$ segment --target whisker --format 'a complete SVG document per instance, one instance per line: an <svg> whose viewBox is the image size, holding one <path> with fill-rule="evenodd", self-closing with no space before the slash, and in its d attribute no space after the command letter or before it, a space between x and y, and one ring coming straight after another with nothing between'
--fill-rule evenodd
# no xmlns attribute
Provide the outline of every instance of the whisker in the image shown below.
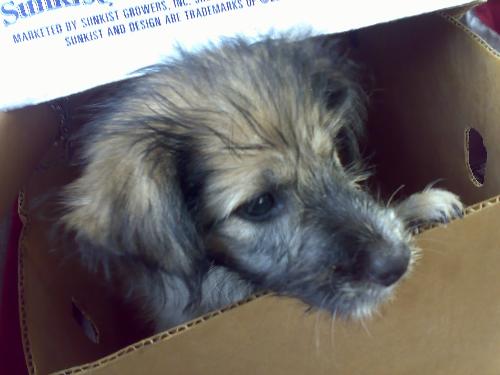
<svg viewBox="0 0 500 375"><path fill-rule="evenodd" d="M370 338L373 338L373 336L369 330L367 324L366 326L366 322L364 318L360 318L360 323L363 328L367 334Z"/></svg>
<svg viewBox="0 0 500 375"><path fill-rule="evenodd" d="M391 204L394 198L405 186L404 183L397 188L395 190L391 195L388 200L386 204L386 207L389 207Z"/></svg>
<svg viewBox="0 0 500 375"><path fill-rule="evenodd" d="M333 312L330 316L330 345L332 349L333 350L335 346L335 328L336 312Z"/></svg>
<svg viewBox="0 0 500 375"><path fill-rule="evenodd" d="M320 340L319 323L319 322L327 297L326 295L322 300L319 306L319 310L316 312L315 327L314 331L315 333L315 341L316 351L319 355Z"/></svg>

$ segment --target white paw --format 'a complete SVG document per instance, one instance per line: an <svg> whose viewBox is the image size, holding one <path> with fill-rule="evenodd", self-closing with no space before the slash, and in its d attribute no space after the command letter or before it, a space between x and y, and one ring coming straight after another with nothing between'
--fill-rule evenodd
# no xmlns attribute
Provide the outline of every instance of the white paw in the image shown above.
<svg viewBox="0 0 500 375"><path fill-rule="evenodd" d="M412 195L397 206L396 209L400 217L408 223L413 224L446 223L456 218L463 216L463 205L458 196L446 190L435 188L427 188L421 192Z"/></svg>

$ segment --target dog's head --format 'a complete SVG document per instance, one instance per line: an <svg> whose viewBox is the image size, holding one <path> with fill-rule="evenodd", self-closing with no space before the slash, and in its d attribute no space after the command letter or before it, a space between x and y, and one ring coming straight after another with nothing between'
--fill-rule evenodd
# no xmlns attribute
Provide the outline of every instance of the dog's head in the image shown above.
<svg viewBox="0 0 500 375"><path fill-rule="evenodd" d="M99 219L94 231L88 231L81 236L103 245L141 255L166 270L191 275L197 263L214 262L234 270L260 288L299 298L312 305L345 315L364 315L389 294L393 286L406 271L411 258L410 237L404 225L392 209L382 205L359 186L365 176L357 143L364 118L364 96L355 78L356 67L333 47L320 41L294 42L278 39L250 45L241 40L227 42L220 47L193 54L185 53L175 62L157 67L144 77L127 82L92 129L86 156L89 162L84 177L69 187L70 195L83 196L85 190L93 189L93 198L75 205L65 219L70 228L75 229L84 221Z"/></svg>

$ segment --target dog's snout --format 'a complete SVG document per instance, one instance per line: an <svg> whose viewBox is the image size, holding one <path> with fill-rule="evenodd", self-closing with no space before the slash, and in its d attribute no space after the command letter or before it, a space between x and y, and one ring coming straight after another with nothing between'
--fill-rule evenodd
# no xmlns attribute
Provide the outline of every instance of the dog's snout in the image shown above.
<svg viewBox="0 0 500 375"><path fill-rule="evenodd" d="M410 252L407 246L402 245L398 246L390 246L386 244L378 244L365 250L364 263L362 268L365 278L372 282L385 286L390 286L400 279L405 273L408 267L410 258Z"/></svg>

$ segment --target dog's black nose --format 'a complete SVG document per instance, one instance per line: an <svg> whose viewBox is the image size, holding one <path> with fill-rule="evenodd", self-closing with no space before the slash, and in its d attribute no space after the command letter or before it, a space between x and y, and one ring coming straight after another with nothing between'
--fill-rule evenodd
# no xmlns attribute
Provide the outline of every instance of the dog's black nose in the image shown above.
<svg viewBox="0 0 500 375"><path fill-rule="evenodd" d="M405 246L398 246L394 247L384 243L380 243L366 249L362 262L364 263L362 267L363 277L371 282L385 286L390 286L400 279L405 273L408 267L410 258L410 250Z"/></svg>

